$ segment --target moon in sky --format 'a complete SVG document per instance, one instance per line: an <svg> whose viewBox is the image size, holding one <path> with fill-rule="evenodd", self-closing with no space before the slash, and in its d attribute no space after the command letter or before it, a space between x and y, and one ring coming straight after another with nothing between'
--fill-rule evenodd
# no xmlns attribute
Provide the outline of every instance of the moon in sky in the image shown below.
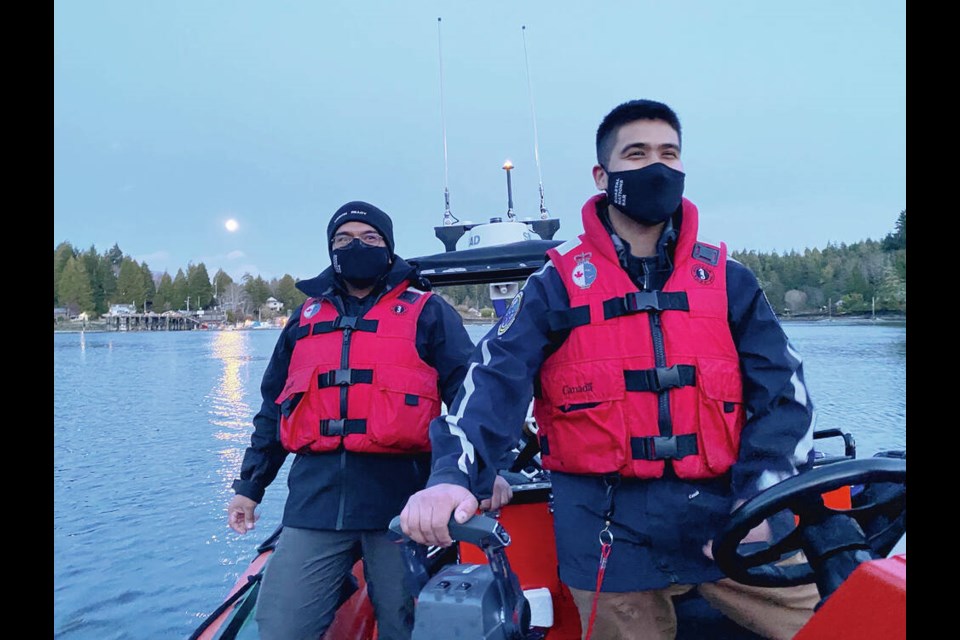
<svg viewBox="0 0 960 640"><path fill-rule="evenodd" d="M239 226L237 221L233 218L226 220L225 227L228 231L233 232L237 230Z"/></svg>

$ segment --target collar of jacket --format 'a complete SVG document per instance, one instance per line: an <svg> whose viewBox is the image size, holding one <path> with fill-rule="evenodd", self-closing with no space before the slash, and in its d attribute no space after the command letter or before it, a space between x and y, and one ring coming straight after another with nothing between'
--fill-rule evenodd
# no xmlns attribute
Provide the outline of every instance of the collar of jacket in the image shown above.
<svg viewBox="0 0 960 640"><path fill-rule="evenodd" d="M659 268L672 269L672 259L682 220L682 206L664 225L657 243L657 260ZM606 230L610 235L622 267L629 272L627 259L629 243L621 238L614 230L610 221L608 207L607 198L604 193L601 198L596 201L596 207L597 215Z"/></svg>

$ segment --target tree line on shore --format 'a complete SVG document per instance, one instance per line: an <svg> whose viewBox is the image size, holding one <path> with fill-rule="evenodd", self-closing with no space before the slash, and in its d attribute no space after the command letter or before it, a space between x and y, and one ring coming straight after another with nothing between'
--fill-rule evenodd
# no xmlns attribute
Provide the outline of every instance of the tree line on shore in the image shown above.
<svg viewBox="0 0 960 640"><path fill-rule="evenodd" d="M94 245L82 251L65 240L54 248L54 307L63 309L70 318L85 312L90 320L108 313L112 304L131 304L139 311L161 312L174 310L221 309L231 322L255 316L270 296L281 302L286 311L294 310L307 297L295 287L297 280L289 274L268 281L246 272L238 282L220 268L211 279L204 263L191 263L174 274L153 272L146 262L138 262L124 253L117 244L100 254ZM781 254L743 250L731 251L730 256L749 267L757 277L775 311L781 315L799 316L818 314L906 313L906 212L904 208L899 214L894 229L881 240L866 240L850 244L829 244L823 249L808 249ZM455 285L438 290L456 307L463 309L489 310L492 306L487 285Z"/></svg>

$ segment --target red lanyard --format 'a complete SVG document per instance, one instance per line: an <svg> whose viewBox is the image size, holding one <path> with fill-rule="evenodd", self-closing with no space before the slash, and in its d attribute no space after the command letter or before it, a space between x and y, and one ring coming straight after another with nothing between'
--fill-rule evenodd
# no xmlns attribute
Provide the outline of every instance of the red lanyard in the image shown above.
<svg viewBox="0 0 960 640"><path fill-rule="evenodd" d="M584 640L590 640L595 621L600 591L604 576L608 558L611 550L613 539L613 534L609 531L610 520L605 522L605 528L599 533L599 539L601 547L601 551L596 584L588 626Z"/></svg>

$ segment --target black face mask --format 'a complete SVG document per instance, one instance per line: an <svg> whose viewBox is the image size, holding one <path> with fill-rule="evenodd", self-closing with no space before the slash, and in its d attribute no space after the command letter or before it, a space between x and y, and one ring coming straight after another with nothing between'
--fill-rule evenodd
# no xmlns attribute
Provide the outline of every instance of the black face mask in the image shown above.
<svg viewBox="0 0 960 640"><path fill-rule="evenodd" d="M606 191L609 203L632 219L644 225L652 226L667 220L680 206L683 192L685 173L673 169L662 163L655 163L639 169L616 172L607 171L608 183Z"/></svg>
<svg viewBox="0 0 960 640"><path fill-rule="evenodd" d="M364 244L360 239L355 239L344 248L331 250L331 258L333 269L343 279L359 289L366 288L372 285L389 270L390 262L390 255L388 247L377 247Z"/></svg>

